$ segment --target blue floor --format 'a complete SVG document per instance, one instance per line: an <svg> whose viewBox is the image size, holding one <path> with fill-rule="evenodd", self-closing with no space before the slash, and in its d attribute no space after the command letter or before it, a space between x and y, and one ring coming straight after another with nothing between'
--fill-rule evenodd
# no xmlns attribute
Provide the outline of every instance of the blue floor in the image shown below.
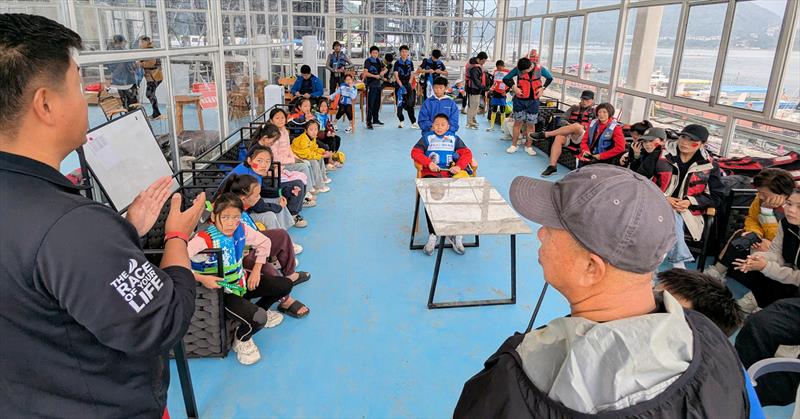
<svg viewBox="0 0 800 419"><path fill-rule="evenodd" d="M465 380L476 373L507 336L526 327L543 281L536 254L538 243L533 234L517 238L517 305L439 310L427 310L426 303L435 259L408 249L414 203L414 170L409 157L411 148L418 139L419 130L397 129L392 107L384 106L383 121L388 124L371 132L359 126L355 135L342 134L347 166L332 174L331 192L318 196L318 207L303 210L310 227L290 230L293 239L304 246L299 269L312 272L313 280L298 286L293 295L311 308L310 316L300 320L287 317L279 327L262 331L254 337L264 358L252 367L239 365L233 352L226 359L199 359L189 361L201 417L450 417ZM510 295L509 237L482 237L480 248L470 248L463 257L446 250L436 299L471 298L494 298ZM538 174L546 165L542 157L529 157L521 151L510 157L504 151L509 142L497 140L500 134L462 129L462 138L471 147L480 163L479 175L488 178L505 198L513 176ZM555 293L549 293L537 323L568 313L566 302ZM169 396L169 409L173 418L186 415L174 366Z"/></svg>
<svg viewBox="0 0 800 419"><path fill-rule="evenodd" d="M292 295L311 307L310 316L301 320L286 317L279 327L263 330L254 337L263 359L253 366L241 366L232 351L226 359L198 359L189 361L200 417L213 418L299 417L308 418L384 418L405 417L450 418L464 382L482 368L483 363L514 331L524 331L544 281L537 259L538 242L533 234L517 237L517 305L431 310L425 308L435 259L408 249L414 205L414 170L408 154L419 136L418 130L397 129L392 106L384 106L382 119L387 125L368 132L361 124L355 136L341 133L348 164L332 175L331 192L319 195L317 207L303 210L310 227L290 230L293 239L304 246L299 269L312 272L313 279L297 287ZM500 298L510 295L509 238L505 237L482 237L480 248L469 248L464 257L445 250L436 300ZM504 151L510 142L498 140L502 134L485 132L486 120L479 115L480 131L461 129L460 134L480 163L479 176L486 177L507 200L510 181L517 175L537 176L547 164L544 156L530 157L521 150L511 157ZM551 290L544 302L536 326L568 313L568 306L562 297ZM174 364L169 394L169 410L172 418L186 417ZM769 409L770 417L788 417L790 409ZM425 239L424 221L422 227L418 242ZM562 166L555 180L567 172Z"/></svg>

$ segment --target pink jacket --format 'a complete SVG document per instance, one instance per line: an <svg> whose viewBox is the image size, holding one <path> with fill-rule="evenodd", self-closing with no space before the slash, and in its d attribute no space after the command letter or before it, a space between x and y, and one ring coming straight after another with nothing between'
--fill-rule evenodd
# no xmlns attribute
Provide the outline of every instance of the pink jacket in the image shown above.
<svg viewBox="0 0 800 419"><path fill-rule="evenodd" d="M282 127L280 137L274 144L272 148L274 160L280 162L283 166L297 163L296 162L296 157L291 148L288 129Z"/></svg>

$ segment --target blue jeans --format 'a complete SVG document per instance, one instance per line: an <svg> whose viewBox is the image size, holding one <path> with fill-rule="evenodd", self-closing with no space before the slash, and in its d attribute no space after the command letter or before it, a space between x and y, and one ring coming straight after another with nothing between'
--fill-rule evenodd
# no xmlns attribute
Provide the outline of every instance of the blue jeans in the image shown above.
<svg viewBox="0 0 800 419"><path fill-rule="evenodd" d="M678 212L674 212L675 216L675 230L676 242L673 248L667 253L666 262L673 264L681 262L685 263L694 261L694 258L685 242L684 223L682 216Z"/></svg>

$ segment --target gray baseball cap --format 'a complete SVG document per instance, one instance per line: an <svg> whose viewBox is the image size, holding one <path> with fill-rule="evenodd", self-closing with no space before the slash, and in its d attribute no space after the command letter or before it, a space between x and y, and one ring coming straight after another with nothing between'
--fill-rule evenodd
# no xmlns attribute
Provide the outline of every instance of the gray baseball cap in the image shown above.
<svg viewBox="0 0 800 419"><path fill-rule="evenodd" d="M658 139L667 140L667 134L665 129L657 127L653 127L646 130L643 135L638 138L643 141L648 141Z"/></svg>
<svg viewBox="0 0 800 419"><path fill-rule="evenodd" d="M675 243L675 225L674 214L661 191L653 182L638 174L625 168L606 164L594 164L573 171L555 183L521 176L514 179L510 188L510 200L513 206L522 216L542 225L566 230L587 250L601 257L613 266L628 272L641 273L654 272Z"/></svg>

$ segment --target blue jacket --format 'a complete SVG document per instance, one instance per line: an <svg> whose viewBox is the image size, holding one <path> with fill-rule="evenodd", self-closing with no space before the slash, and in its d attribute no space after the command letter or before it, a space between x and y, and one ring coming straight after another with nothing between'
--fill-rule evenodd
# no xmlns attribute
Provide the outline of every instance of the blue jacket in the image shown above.
<svg viewBox="0 0 800 419"><path fill-rule="evenodd" d="M342 83L329 98L333 99L336 94L340 94L339 100L339 104L346 105L353 104L355 99L357 98L358 92L357 88L354 86L349 86L345 83Z"/></svg>
<svg viewBox="0 0 800 419"><path fill-rule="evenodd" d="M433 96L427 98L422 105L418 117L418 123L423 136L431 132L433 119L439 114L444 114L448 116L450 127L450 132L456 133L459 127L459 111L458 106L453 99L445 95L440 99Z"/></svg>
<svg viewBox="0 0 800 419"><path fill-rule="evenodd" d="M320 79L316 76L312 74L309 80L311 84L311 92L300 92L303 93L309 93L311 97L319 97L323 96L324 92L324 88L322 83ZM299 76L292 87L291 92L293 95L297 93L301 90L304 79L302 76Z"/></svg>

